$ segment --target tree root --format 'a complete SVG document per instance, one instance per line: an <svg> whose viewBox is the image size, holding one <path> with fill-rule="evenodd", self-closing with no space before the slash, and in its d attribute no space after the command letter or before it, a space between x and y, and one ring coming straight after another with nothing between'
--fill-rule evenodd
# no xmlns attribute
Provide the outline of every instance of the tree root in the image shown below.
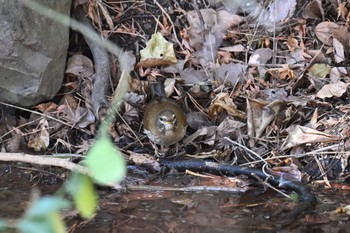
<svg viewBox="0 0 350 233"><path fill-rule="evenodd" d="M315 196L310 189L306 187L303 183L296 181L281 181L280 178L272 175L269 175L258 169L237 166L225 164L220 164L215 162L211 162L191 160L183 160L181 161L160 161L161 165L169 168L173 168L179 171L185 171L186 169L190 169L194 171L202 172L206 172L218 175L225 175L230 176L245 175L251 178L255 178L257 177L265 181L271 185L275 187L292 190L296 192L299 196L300 204L291 212L286 216L287 221L282 224L287 224L291 223L294 219L305 211L311 208L315 205L317 201Z"/></svg>

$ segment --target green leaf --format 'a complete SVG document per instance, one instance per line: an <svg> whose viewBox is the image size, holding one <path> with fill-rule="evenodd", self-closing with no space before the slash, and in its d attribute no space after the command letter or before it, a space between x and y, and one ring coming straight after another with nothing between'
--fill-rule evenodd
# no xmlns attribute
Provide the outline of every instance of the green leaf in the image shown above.
<svg viewBox="0 0 350 233"><path fill-rule="evenodd" d="M93 183L89 177L75 172L69 180L66 186L66 190L70 193L73 198L76 208L79 210L80 214L83 218L90 219L93 217L96 211L98 198L96 192L95 187Z"/></svg>
<svg viewBox="0 0 350 233"><path fill-rule="evenodd" d="M63 198L59 197L49 196L51 197L43 197L33 202L29 209L26 212L26 217L34 218L37 217L41 217L68 207L69 207L69 202Z"/></svg>
<svg viewBox="0 0 350 233"><path fill-rule="evenodd" d="M61 197L42 197L33 202L32 204L26 212L24 216L20 221L18 225L20 232L25 233L62 233L66 232L65 229L65 225L58 212L61 209L69 207L69 202Z"/></svg>
<svg viewBox="0 0 350 233"><path fill-rule="evenodd" d="M7 227L6 221L2 220L0 220L0 232L6 232L4 231L8 228Z"/></svg>
<svg viewBox="0 0 350 233"><path fill-rule="evenodd" d="M115 145L112 142L109 135L104 135L95 142L95 143L90 149L87 154L87 159L86 157L85 163L91 175L97 183L102 184L108 184L120 182L124 177L126 173L126 165L125 161L122 156L121 152L117 150Z"/></svg>
<svg viewBox="0 0 350 233"><path fill-rule="evenodd" d="M51 214L50 213L49 217L51 224L52 222L51 226L52 226L55 233L64 233L66 232L66 228L65 224L60 215L58 212L55 212Z"/></svg>
<svg viewBox="0 0 350 233"><path fill-rule="evenodd" d="M65 228L66 228L65 224L58 212L52 212L50 214L36 218L25 218L20 221L18 225L18 229L19 229L21 233L64 233L66 232Z"/></svg>

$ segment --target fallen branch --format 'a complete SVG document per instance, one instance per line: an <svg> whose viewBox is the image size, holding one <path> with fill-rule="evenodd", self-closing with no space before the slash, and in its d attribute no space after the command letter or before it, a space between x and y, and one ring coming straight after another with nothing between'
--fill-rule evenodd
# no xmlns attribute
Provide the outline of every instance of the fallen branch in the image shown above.
<svg viewBox="0 0 350 233"><path fill-rule="evenodd" d="M88 169L82 166L71 162L69 158L66 159L62 158L56 158L44 155L31 155L23 153L0 153L0 161L22 162L33 164L51 166L61 167L72 171L78 172L85 175L89 175Z"/></svg>

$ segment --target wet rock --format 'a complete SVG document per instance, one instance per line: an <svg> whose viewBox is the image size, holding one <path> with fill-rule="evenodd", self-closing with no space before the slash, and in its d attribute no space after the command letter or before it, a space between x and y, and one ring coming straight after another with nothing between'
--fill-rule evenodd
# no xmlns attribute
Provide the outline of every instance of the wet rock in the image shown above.
<svg viewBox="0 0 350 233"><path fill-rule="evenodd" d="M60 88L64 73L65 63L69 40L69 31L68 27L49 19L22 5L20 1L16 0L12 1L4 0L0 0L0 101L22 106L28 107L52 98ZM37 2L63 14L69 15L71 6L71 0L52 1L50 0L37 0Z"/></svg>

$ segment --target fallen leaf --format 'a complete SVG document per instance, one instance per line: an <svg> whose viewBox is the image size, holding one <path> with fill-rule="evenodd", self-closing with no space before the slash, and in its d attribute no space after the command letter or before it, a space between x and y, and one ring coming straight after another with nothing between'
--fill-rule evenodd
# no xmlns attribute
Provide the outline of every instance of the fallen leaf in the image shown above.
<svg viewBox="0 0 350 233"><path fill-rule="evenodd" d="M329 65L325 64L313 64L309 69L310 74L318 78L324 78L328 75L329 75L331 68Z"/></svg>
<svg viewBox="0 0 350 233"><path fill-rule="evenodd" d="M173 44L169 42L163 37L161 33L157 33L153 34L151 38L146 44L146 48L145 48L140 51L141 59L137 66L140 67L146 68L159 66L171 64L175 64L177 61L173 47Z"/></svg>
<svg viewBox="0 0 350 233"><path fill-rule="evenodd" d="M250 56L248 64L250 65L259 64L266 64L272 57L272 50L268 48L261 48L256 50L255 50L253 54Z"/></svg>
<svg viewBox="0 0 350 233"><path fill-rule="evenodd" d="M286 64L282 66L284 67L279 68L275 68L269 69L267 71L269 74L275 78L283 80L287 80L294 79L295 77L294 71L290 69L288 64Z"/></svg>
<svg viewBox="0 0 350 233"><path fill-rule="evenodd" d="M349 50L350 48L350 35L348 31L348 27L346 26L341 26L335 30L333 34L333 38L337 39L343 46L345 50Z"/></svg>
<svg viewBox="0 0 350 233"><path fill-rule="evenodd" d="M322 98L322 99L326 98L330 98L334 96L337 97L341 97L347 90L348 84L340 81L336 83L328 84L324 85L321 90L318 91L316 95L318 98Z"/></svg>
<svg viewBox="0 0 350 233"><path fill-rule="evenodd" d="M247 99L247 123L249 135L252 138L257 137L257 138L261 136L265 130L266 128L273 120L277 115L281 109L283 104L284 104L284 101L276 100L271 102L267 102L259 100L253 99Z"/></svg>
<svg viewBox="0 0 350 233"><path fill-rule="evenodd" d="M216 130L217 126L210 126L208 127L203 127L199 129L195 132L187 137L183 139L184 144L188 144L194 141L198 138L201 138L201 142L202 141L203 137L205 142L209 140L205 140L209 138L210 139L214 137L215 137ZM209 141L214 141L215 140L211 140Z"/></svg>
<svg viewBox="0 0 350 233"><path fill-rule="evenodd" d="M276 26L277 25L285 21L292 16L293 16L296 6L296 0L276 0L270 2L268 8L268 10L264 9L262 5L257 5L254 7L251 6L254 4L252 0L251 4L250 4L253 12L257 14L259 14L258 17L259 24L264 25L267 29L267 30L271 31L275 30ZM260 10L256 10L259 9L260 7Z"/></svg>
<svg viewBox="0 0 350 233"><path fill-rule="evenodd" d="M227 86L235 86L240 79L242 78L248 67L247 65L230 63L231 64L224 64L219 67L216 69L215 78L218 82L221 86L221 84L225 84Z"/></svg>
<svg viewBox="0 0 350 233"><path fill-rule="evenodd" d="M232 139L237 138L242 134L241 128L247 125L239 121L234 120L229 118L225 118L225 120L221 122L219 126L217 128L217 138L221 138L228 137Z"/></svg>
<svg viewBox="0 0 350 233"><path fill-rule="evenodd" d="M230 52L245 52L246 50L244 46L240 44L237 45L225 47L221 47L220 50Z"/></svg>
<svg viewBox="0 0 350 233"><path fill-rule="evenodd" d="M340 27L338 24L331 22L320 22L315 28L315 33L317 38L326 45L331 46L333 42L332 38L334 31Z"/></svg>
<svg viewBox="0 0 350 233"><path fill-rule="evenodd" d="M205 82L208 81L208 78L204 70L196 70L193 68L185 68L180 74L181 78L183 79L185 84L196 84L201 82Z"/></svg>
<svg viewBox="0 0 350 233"><path fill-rule="evenodd" d="M289 50L289 51L293 52L297 49L300 48L298 41L298 40L292 37L288 37L287 41L286 43Z"/></svg>
<svg viewBox="0 0 350 233"><path fill-rule="evenodd" d="M230 12L223 10L216 11L210 8L208 9L201 9L200 12L202 16L204 23L201 21L197 11L191 11L187 12L186 17L190 27L188 31L187 37L190 47L196 51L196 58L203 59L205 64L211 61L216 55L218 47L221 43L226 32L229 28L242 22L242 18Z"/></svg>
<svg viewBox="0 0 350 233"><path fill-rule="evenodd" d="M224 110L231 116L234 117L238 117L241 119L245 119L246 115L245 113L237 109L236 105L233 102L228 93L219 93L212 101L209 107L208 108L208 112L209 116L215 119L218 115L220 113Z"/></svg>
<svg viewBox="0 0 350 233"><path fill-rule="evenodd" d="M41 119L38 124L38 127L36 128L40 128L40 129L39 133L35 136L29 139L28 142L27 146L30 148L32 148L36 151L39 151L46 150L49 144L50 135L48 131L49 126L47 120L45 119Z"/></svg>
<svg viewBox="0 0 350 233"><path fill-rule="evenodd" d="M68 59L67 64L67 68L65 72L67 74L72 74L77 77L82 77L84 78L92 76L94 73L94 68L92 61L87 57L86 56L77 54L78 55L74 55Z"/></svg>
<svg viewBox="0 0 350 233"><path fill-rule="evenodd" d="M322 7L322 4L320 0L316 0L309 2L304 9L302 13L303 18L308 19L313 19L324 20L324 11Z"/></svg>
<svg viewBox="0 0 350 233"><path fill-rule="evenodd" d="M151 157L145 154L139 154L131 151L127 151L129 155L128 160L131 161L137 165L140 166L144 167L155 172L159 172L161 169L159 162L156 161L154 157Z"/></svg>
<svg viewBox="0 0 350 233"><path fill-rule="evenodd" d="M333 38L334 57L334 59L336 63L340 63L344 61L345 59L344 47L343 46L336 38Z"/></svg>
<svg viewBox="0 0 350 233"><path fill-rule="evenodd" d="M44 113L52 112L56 111L58 106L56 106L58 105L52 102L47 102L49 103L45 103L39 104L32 108L37 109L40 111Z"/></svg>
<svg viewBox="0 0 350 233"><path fill-rule="evenodd" d="M340 140L341 138L340 136L332 135L325 133L303 126L297 125L288 135L281 147L281 150L285 150L301 145L305 144L310 143L332 142Z"/></svg>

